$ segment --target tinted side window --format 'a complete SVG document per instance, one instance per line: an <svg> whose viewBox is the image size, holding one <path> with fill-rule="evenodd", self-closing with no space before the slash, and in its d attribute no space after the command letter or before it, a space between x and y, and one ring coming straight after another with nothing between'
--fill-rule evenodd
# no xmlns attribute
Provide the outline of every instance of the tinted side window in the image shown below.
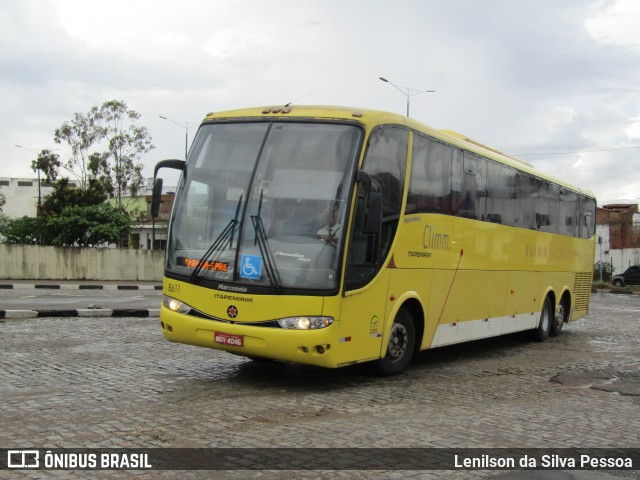
<svg viewBox="0 0 640 480"><path fill-rule="evenodd" d="M577 193L561 188L559 197L560 201L559 206L559 218L558 233L571 236L577 236L577 222L578 200Z"/></svg>
<svg viewBox="0 0 640 480"><path fill-rule="evenodd" d="M559 223L559 212L558 205L560 193L560 187L547 181L543 181L541 186L540 195L540 200L538 210L536 214L538 229L541 231L555 233L558 231Z"/></svg>
<svg viewBox="0 0 640 480"><path fill-rule="evenodd" d="M593 199L585 197L579 197L579 210L578 219L579 229L578 236L585 239L589 238L595 234L595 221L596 203Z"/></svg>
<svg viewBox="0 0 640 480"><path fill-rule="evenodd" d="M515 205L516 193L516 170L493 162L488 162L487 179L488 188L487 201L487 221L507 225L516 225Z"/></svg>
<svg viewBox="0 0 640 480"><path fill-rule="evenodd" d="M536 216L540 195L540 187L542 182L538 179L526 174L518 173L517 178L517 194L518 198L516 206L516 210L517 226L529 229L537 229Z"/></svg>
<svg viewBox="0 0 640 480"><path fill-rule="evenodd" d="M462 171L460 177L460 196L457 210L457 214L462 217L480 220L484 220L486 213L487 181L487 163L485 159L469 152L464 152L462 159Z"/></svg>
<svg viewBox="0 0 640 480"><path fill-rule="evenodd" d="M408 131L397 127L390 126L376 129L371 134L363 166L363 170L380 183L384 197L384 216L399 216L402 202L405 177L408 142Z"/></svg>
<svg viewBox="0 0 640 480"><path fill-rule="evenodd" d="M411 175L406 209L406 213L439 213L453 215L528 229L584 238L589 238L595 233L595 201L568 189L473 153L461 150L433 139L415 134L413 143Z"/></svg>
<svg viewBox="0 0 640 480"><path fill-rule="evenodd" d="M451 165L452 147L424 137L414 135L412 158L412 167L406 213L451 213Z"/></svg>

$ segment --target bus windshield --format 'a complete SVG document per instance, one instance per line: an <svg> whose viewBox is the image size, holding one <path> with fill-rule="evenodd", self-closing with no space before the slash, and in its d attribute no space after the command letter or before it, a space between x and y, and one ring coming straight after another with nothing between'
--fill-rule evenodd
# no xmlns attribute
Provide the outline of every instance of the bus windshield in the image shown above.
<svg viewBox="0 0 640 480"><path fill-rule="evenodd" d="M246 286L262 286L274 289L334 290L338 285L339 254L344 236L347 206L361 135L360 127L345 124L298 122L242 122L202 124L194 141L175 201L175 209L167 250L167 273L195 281L216 281Z"/></svg>

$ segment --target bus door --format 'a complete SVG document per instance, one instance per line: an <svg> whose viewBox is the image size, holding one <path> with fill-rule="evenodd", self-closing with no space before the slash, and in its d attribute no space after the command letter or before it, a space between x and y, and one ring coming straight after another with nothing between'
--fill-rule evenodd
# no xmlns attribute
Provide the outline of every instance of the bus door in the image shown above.
<svg viewBox="0 0 640 480"><path fill-rule="evenodd" d="M382 343L388 312L393 305L388 299L389 271L386 267L389 261L391 247L396 235L403 201L408 145L408 131L397 126L385 126L375 129L370 136L360 178L347 255L344 290L340 314L340 334L338 363L342 364L379 358L384 349ZM377 211L377 220L371 216Z"/></svg>

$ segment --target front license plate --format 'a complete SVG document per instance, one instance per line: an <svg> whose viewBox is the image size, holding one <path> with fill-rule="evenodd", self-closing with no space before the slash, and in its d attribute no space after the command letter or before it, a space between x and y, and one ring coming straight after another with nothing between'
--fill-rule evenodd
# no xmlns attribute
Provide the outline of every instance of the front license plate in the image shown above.
<svg viewBox="0 0 640 480"><path fill-rule="evenodd" d="M242 347L244 343L244 339L242 335L236 335L228 334L220 332L215 332L214 337L214 341L218 344L231 346Z"/></svg>

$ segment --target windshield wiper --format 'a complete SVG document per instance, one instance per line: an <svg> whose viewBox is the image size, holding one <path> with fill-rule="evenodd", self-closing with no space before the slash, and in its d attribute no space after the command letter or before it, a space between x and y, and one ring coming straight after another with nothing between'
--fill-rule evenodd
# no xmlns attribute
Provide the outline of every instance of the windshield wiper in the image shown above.
<svg viewBox="0 0 640 480"><path fill-rule="evenodd" d="M268 244L268 238L266 234L261 216L261 212L263 197L263 190L261 190L257 215L252 215L251 218L256 237L256 242L259 246L260 252L264 260L265 270L270 281L276 291L281 291L281 282L277 267L273 259L273 255Z"/></svg>
<svg viewBox="0 0 640 480"><path fill-rule="evenodd" d="M204 266L206 261L216 252L223 249L225 247L228 239L229 248L232 248L235 231L240 223L238 219L243 196L241 194L238 201L234 218L230 220L219 236L215 240L199 260L190 276L191 281L193 281L198 277Z"/></svg>

